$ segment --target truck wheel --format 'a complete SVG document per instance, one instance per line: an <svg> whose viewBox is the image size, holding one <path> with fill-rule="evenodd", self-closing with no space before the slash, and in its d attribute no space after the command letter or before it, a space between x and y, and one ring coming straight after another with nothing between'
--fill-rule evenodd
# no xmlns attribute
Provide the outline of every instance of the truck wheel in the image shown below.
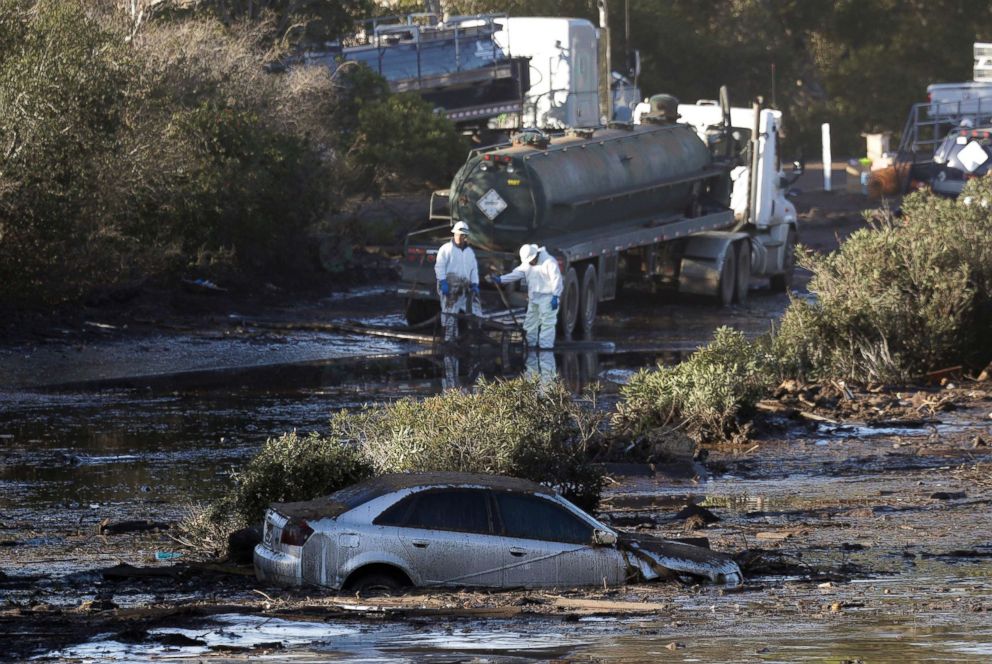
<svg viewBox="0 0 992 664"><path fill-rule="evenodd" d="M750 240L743 240L737 243L736 248L737 269L736 272L734 301L739 304L743 305L747 302L751 273L751 251Z"/></svg>
<svg viewBox="0 0 992 664"><path fill-rule="evenodd" d="M736 290L736 278L737 274L736 263L736 258L737 252L733 245L729 245L725 252L723 264L721 270L716 294L718 302L721 306L728 306L733 302Z"/></svg>
<svg viewBox="0 0 992 664"><path fill-rule="evenodd" d="M576 270L571 266L564 276L564 288L560 299L559 306L558 329L564 339L571 340L578 319L579 307L579 285Z"/></svg>
<svg viewBox="0 0 992 664"><path fill-rule="evenodd" d="M797 236L794 230L790 229L788 233L786 243L784 249L785 253L783 259L783 273L770 276L770 287L773 292L788 292L792 287L795 268L795 249L797 242Z"/></svg>
<svg viewBox="0 0 992 664"><path fill-rule="evenodd" d="M406 320L409 326L417 326L430 320L440 312L440 305L438 301L434 300L427 300L415 299L410 301L405 313Z"/></svg>
<svg viewBox="0 0 992 664"><path fill-rule="evenodd" d="M585 269L582 282L579 306L579 322L582 336L587 339L591 338L598 307L598 281L595 267L591 265Z"/></svg>

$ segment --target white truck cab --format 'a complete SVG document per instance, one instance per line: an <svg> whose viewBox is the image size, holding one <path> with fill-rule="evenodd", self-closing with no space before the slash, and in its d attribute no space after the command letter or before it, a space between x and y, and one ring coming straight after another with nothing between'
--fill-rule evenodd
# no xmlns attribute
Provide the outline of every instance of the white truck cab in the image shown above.
<svg viewBox="0 0 992 664"><path fill-rule="evenodd" d="M530 57L530 89L526 96L523 112L523 126L554 129L593 127L600 125L599 98L598 35L596 27L586 19L549 17L511 17L506 19L504 29L496 33L496 41L506 51L518 56Z"/></svg>

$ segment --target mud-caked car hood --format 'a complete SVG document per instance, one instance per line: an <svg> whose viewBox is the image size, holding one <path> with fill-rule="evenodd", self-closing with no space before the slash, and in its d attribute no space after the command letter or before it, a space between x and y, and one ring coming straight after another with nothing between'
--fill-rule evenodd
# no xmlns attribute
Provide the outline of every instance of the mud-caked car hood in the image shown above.
<svg viewBox="0 0 992 664"><path fill-rule="evenodd" d="M628 554L628 558L645 580L677 576L683 574L705 577L715 583L721 583L730 586L740 585L743 581L743 575L738 565L729 555L698 546L670 540L646 534L633 534L618 532L617 548Z"/></svg>

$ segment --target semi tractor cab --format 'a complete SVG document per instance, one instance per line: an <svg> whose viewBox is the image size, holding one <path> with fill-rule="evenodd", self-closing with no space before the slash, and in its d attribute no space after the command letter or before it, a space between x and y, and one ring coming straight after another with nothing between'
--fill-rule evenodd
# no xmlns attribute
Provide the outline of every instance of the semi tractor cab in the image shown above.
<svg viewBox="0 0 992 664"><path fill-rule="evenodd" d="M600 303L614 299L621 284L639 281L688 293L710 296L723 305L746 301L752 276L768 276L774 289L785 290L791 283L797 234L795 208L780 194L786 183L775 156L779 114L749 109L734 114L727 104L698 104L700 116L691 123L675 121L680 112L688 118L693 114L670 96L658 95L640 125L618 124L598 130L579 130L551 139L538 132L525 132L511 145L475 151L456 175L449 190L433 194L428 226L407 236L400 294L406 303L407 322L417 325L438 312L434 267L437 248L450 237L450 224L464 220L471 230L481 273L510 271L518 262L517 251L525 241L544 245L559 261L565 283L559 314L559 330L565 338L590 335ZM512 307L525 304L526 285L519 283L505 292Z"/></svg>

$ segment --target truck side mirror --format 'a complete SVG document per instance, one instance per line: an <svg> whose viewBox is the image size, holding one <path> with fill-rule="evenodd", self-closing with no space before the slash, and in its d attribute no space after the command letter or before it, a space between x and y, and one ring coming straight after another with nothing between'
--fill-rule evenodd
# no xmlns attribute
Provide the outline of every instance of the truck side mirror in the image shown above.
<svg viewBox="0 0 992 664"><path fill-rule="evenodd" d="M805 171L804 160L802 156L801 156L793 162L791 173L786 174L781 177L779 182L780 188L786 188L794 184Z"/></svg>

